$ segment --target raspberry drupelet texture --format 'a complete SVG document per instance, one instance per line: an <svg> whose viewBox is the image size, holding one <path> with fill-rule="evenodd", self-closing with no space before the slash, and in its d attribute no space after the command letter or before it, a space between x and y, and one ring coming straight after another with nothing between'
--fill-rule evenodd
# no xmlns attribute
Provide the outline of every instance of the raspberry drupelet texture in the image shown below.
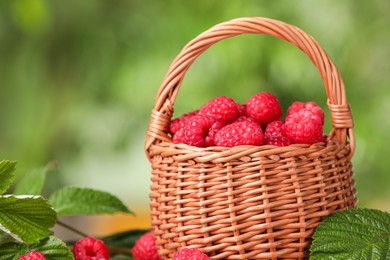
<svg viewBox="0 0 390 260"><path fill-rule="evenodd" d="M237 103L231 98L225 96L221 96L211 100L207 103L201 107L198 114L201 115L210 116L215 118L220 121L224 122L226 124L230 123L234 121L238 118L239 114L239 109Z"/></svg>
<svg viewBox="0 0 390 260"><path fill-rule="evenodd" d="M205 146L207 147L211 146L215 146L215 136L218 131L223 127L225 126L225 123L221 121L218 120L214 122L210 128L206 137L205 138Z"/></svg>
<svg viewBox="0 0 390 260"><path fill-rule="evenodd" d="M248 121L253 123L257 123L258 122L254 119L250 117L246 116L241 116L234 122L239 122Z"/></svg>
<svg viewBox="0 0 390 260"><path fill-rule="evenodd" d="M304 108L298 111L287 116L284 123L283 128L285 134L293 143L308 144L312 144L317 142L323 138L323 127L321 117L315 114L310 110Z"/></svg>
<svg viewBox="0 0 390 260"><path fill-rule="evenodd" d="M84 237L76 242L73 247L73 252L75 259L76 260L108 260L109 258L109 254L108 249L102 240L97 239L93 237Z"/></svg>
<svg viewBox="0 0 390 260"><path fill-rule="evenodd" d="M136 242L132 250L132 253L134 260L160 260L160 258L157 251L156 242L153 231L149 231L140 237Z"/></svg>
<svg viewBox="0 0 390 260"><path fill-rule="evenodd" d="M177 144L184 143L184 128L182 128L176 132L173 136L172 139L173 143Z"/></svg>
<svg viewBox="0 0 390 260"><path fill-rule="evenodd" d="M307 109L311 111L320 117L322 121L322 124L324 124L325 119L325 115L322 109L316 103L311 101L309 102L302 102L296 101L298 102L293 102L287 111L287 115L297 112L302 109Z"/></svg>
<svg viewBox="0 0 390 260"><path fill-rule="evenodd" d="M25 255L18 258L18 260L45 260L44 254L40 252L35 251L31 251L31 252Z"/></svg>
<svg viewBox="0 0 390 260"><path fill-rule="evenodd" d="M198 110L194 111L184 114L181 116L172 120L171 121L169 125L169 131L171 135L173 135L181 129L190 118L198 113Z"/></svg>
<svg viewBox="0 0 390 260"><path fill-rule="evenodd" d="M173 260L210 260L210 258L205 254L198 249L194 248L182 248L174 254L174 256Z"/></svg>
<svg viewBox="0 0 390 260"><path fill-rule="evenodd" d="M282 109L280 104L278 100L275 95L265 92L261 92L251 97L248 101L246 107L246 111L248 116L254 118L258 122L265 128L267 124L273 121L281 119L282 113Z"/></svg>
<svg viewBox="0 0 390 260"><path fill-rule="evenodd" d="M292 141L286 136L284 131L283 128L283 122L281 121L274 121L270 123L269 123L266 128L264 132L264 134L265 144L269 145L282 146L287 146L292 144Z"/></svg>
<svg viewBox="0 0 390 260"><path fill-rule="evenodd" d="M209 134L210 130L217 121L214 117L206 116L200 114L193 116L185 123L183 128L178 131L173 137L173 143L182 143L198 147L206 147L206 139ZM209 140L207 141L211 143L213 141ZM220 126L216 126L217 128Z"/></svg>
<svg viewBox="0 0 390 260"><path fill-rule="evenodd" d="M214 140L216 145L218 146L231 147L241 145L262 145L264 141L264 137L263 132L261 126L257 122L253 122L249 120L242 119L242 120L227 125L220 129L216 134Z"/></svg>

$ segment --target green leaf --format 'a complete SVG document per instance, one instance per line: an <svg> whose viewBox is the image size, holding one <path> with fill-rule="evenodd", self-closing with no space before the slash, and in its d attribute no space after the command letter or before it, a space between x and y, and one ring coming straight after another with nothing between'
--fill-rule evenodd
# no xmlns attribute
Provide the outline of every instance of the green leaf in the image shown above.
<svg viewBox="0 0 390 260"><path fill-rule="evenodd" d="M135 230L131 230L118 233L108 236L101 238L102 241L107 245L114 247L122 247L131 249L134 245L137 240L144 234L151 230L145 230L137 229Z"/></svg>
<svg viewBox="0 0 390 260"><path fill-rule="evenodd" d="M8 234L3 232L4 231L1 231L3 235L1 236L0 240L0 244L6 243L9 242L14 242L15 240L12 236Z"/></svg>
<svg viewBox="0 0 390 260"><path fill-rule="evenodd" d="M96 190L87 188L69 187L65 187L55 192L49 197L49 201L56 211L58 215L78 215L83 214L87 215L92 214L110 214L118 212L128 213L132 213L118 198L106 192Z"/></svg>
<svg viewBox="0 0 390 260"><path fill-rule="evenodd" d="M14 180L15 176L15 167L17 163L16 161L15 161L4 160L0 162L0 194L2 194L7 191L10 186Z"/></svg>
<svg viewBox="0 0 390 260"><path fill-rule="evenodd" d="M42 167L44 168L37 169L30 172L25 175L17 184L13 193L16 195L37 195L41 194L42 189L44 185L45 180L47 171L47 167Z"/></svg>
<svg viewBox="0 0 390 260"><path fill-rule="evenodd" d="M342 211L329 215L317 228L313 236L314 240L310 249L311 253L310 260L324 260L328 259L341 260L347 259L351 260L358 259L390 259L390 214L388 213L373 209L350 209Z"/></svg>
<svg viewBox="0 0 390 260"><path fill-rule="evenodd" d="M39 196L22 196L4 195L0 197L0 229L14 237L17 241L22 241L26 243L35 243L51 235L49 228L53 227L56 221L56 213L43 197Z"/></svg>
<svg viewBox="0 0 390 260"><path fill-rule="evenodd" d="M21 256L27 254L33 250L44 254L46 260L72 260L74 259L73 255L71 251L64 242L54 236L50 236L50 237L43 240L39 243L33 244L24 244L15 242L11 242L0 245L0 260L17 260Z"/></svg>

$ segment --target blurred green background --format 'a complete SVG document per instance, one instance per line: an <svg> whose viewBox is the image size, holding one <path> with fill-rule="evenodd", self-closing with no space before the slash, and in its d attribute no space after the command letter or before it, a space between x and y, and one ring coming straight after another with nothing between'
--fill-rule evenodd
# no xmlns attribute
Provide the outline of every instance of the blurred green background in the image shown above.
<svg viewBox="0 0 390 260"><path fill-rule="evenodd" d="M0 0L0 153L2 158L18 160L18 178L33 169L54 161L59 165L48 177L49 184L45 187L45 194L65 185L80 185L105 190L118 196L138 213L137 217L125 218L115 223L109 217L102 220L107 226L97 222L105 232L111 231L110 227L148 226L148 199L150 168L143 149L150 114L158 88L171 62L185 44L202 32L215 24L238 17L261 16L278 19L297 26L312 35L332 58L344 78L348 98L354 114L357 149L353 160L360 207L369 207L390 211L390 163L387 158L390 154L390 90L390 1L376 0L371 1L337 0L310 1L254 0L243 1L229 0L221 1L199 0L195 1L91 0ZM175 116L196 109L211 98L220 95L230 96L243 103L254 93L268 91L277 94L285 110L293 100L314 101L326 109L326 97L323 85L318 73L307 57L292 45L269 36L257 35L245 35L217 43L198 59L187 74L175 105Z"/></svg>

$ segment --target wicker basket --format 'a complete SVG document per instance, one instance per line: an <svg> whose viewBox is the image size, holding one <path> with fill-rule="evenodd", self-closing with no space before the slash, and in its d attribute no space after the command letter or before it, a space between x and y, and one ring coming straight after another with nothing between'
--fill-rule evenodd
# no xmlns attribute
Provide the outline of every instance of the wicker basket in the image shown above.
<svg viewBox="0 0 390 260"><path fill-rule="evenodd" d="M335 211L355 207L356 201L351 160L354 150L353 119L346 97L343 82L339 72L329 57L312 37L294 26L272 19L253 17L236 19L219 24L202 33L186 45L171 65L158 92L147 133L145 149L152 167L151 206L151 215L159 253L163 259L173 259L174 252L183 247L196 247L214 259L307 259L312 234L315 228L326 216ZM231 148L217 147L198 148L182 144L174 144L168 134L168 126L172 116L174 102L185 74L195 59L215 43L242 34L267 34L289 42L295 45L309 57L317 68L325 85L333 128L329 134L327 144L301 145L297 144L285 147L268 146L240 146Z"/></svg>

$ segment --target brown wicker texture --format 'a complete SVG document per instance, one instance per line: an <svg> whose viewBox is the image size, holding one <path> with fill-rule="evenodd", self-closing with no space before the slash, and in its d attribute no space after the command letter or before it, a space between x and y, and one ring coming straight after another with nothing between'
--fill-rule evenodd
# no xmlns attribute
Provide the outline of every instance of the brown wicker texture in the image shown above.
<svg viewBox="0 0 390 260"><path fill-rule="evenodd" d="M206 253L213 259L307 259L313 230L326 216L335 211L355 207L356 201L351 160L354 150L353 119L346 97L343 82L338 70L328 56L314 39L299 28L276 20L257 17L236 19L216 25L198 36L186 45L172 63L158 92L147 133L145 149L152 166L151 207L151 215L159 252L163 259L173 259L174 252L183 247L195 247ZM328 135L328 142L309 145L297 144L285 147L265 146L240 146L231 148L217 147L198 148L182 144L174 144L168 133L168 126L172 116L175 99L185 74L195 59L215 43L241 34L267 34L289 42L295 45L307 55L318 69L324 83L327 94L333 129Z"/></svg>

